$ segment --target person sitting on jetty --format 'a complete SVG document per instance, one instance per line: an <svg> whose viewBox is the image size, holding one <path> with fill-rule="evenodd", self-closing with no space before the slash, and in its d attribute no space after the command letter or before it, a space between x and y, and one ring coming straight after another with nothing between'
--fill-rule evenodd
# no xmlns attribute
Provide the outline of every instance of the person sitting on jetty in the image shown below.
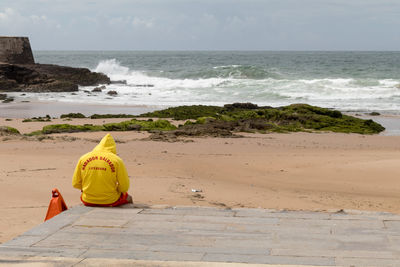
<svg viewBox="0 0 400 267"><path fill-rule="evenodd" d="M121 158L116 153L116 145L113 138L110 134L106 134L102 139L98 145L90 152L83 155L79 160L76 166L72 181L73 187L81 190L81 200L85 206L93 206L114 207L129 203L132 203L132 197L127 192L129 188L129 178L124 164Z"/></svg>

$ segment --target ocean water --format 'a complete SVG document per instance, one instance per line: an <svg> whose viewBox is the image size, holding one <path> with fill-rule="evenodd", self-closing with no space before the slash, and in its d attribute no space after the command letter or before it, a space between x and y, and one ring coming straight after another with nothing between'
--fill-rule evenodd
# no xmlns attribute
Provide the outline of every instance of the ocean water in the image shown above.
<svg viewBox="0 0 400 267"><path fill-rule="evenodd" d="M400 114L400 52L147 52L125 51L33 51L36 62L88 68L93 71L106 73L112 80L126 80L126 84L110 84L102 93L86 93L95 87L81 87L77 96L70 93L52 93L16 95L20 101L30 97L45 101L122 105L143 105L161 108L172 106L197 104L216 105L237 102L248 102L275 107L295 103L306 103L323 107L338 109L342 111L379 112ZM111 97L105 93L110 90L118 91L118 96Z"/></svg>

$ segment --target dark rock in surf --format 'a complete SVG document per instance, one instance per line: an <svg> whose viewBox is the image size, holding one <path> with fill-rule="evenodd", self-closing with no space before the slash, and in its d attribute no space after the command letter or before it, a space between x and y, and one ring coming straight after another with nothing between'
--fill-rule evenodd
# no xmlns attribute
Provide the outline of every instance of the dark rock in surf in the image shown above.
<svg viewBox="0 0 400 267"><path fill-rule="evenodd" d="M6 98L1 102L4 103L9 103L14 101L14 98L12 97L8 97Z"/></svg>
<svg viewBox="0 0 400 267"><path fill-rule="evenodd" d="M102 92L102 90L106 89L106 86L102 85L104 86L95 87L91 92Z"/></svg>
<svg viewBox="0 0 400 267"><path fill-rule="evenodd" d="M113 89L112 91L108 91L107 94L111 96L115 96L119 94L115 91Z"/></svg>

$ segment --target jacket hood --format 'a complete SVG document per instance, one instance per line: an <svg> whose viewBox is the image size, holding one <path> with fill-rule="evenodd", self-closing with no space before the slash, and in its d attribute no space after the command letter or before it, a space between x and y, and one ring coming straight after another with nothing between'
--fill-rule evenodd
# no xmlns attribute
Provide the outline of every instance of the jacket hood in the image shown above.
<svg viewBox="0 0 400 267"><path fill-rule="evenodd" d="M104 136L100 142L93 150L94 151L103 151L110 152L116 154L116 144L113 137L109 134L108 134Z"/></svg>

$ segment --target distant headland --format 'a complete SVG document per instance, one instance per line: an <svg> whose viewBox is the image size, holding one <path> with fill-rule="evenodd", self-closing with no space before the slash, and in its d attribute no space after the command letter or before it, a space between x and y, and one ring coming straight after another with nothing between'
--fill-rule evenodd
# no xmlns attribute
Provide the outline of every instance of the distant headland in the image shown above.
<svg viewBox="0 0 400 267"><path fill-rule="evenodd" d="M101 73L92 72L86 68L77 68L62 66L47 64L39 64L35 63L28 37L8 37L0 36L0 91L7 92L67 92L78 91L78 86L88 86L102 84L110 84L110 78Z"/></svg>

